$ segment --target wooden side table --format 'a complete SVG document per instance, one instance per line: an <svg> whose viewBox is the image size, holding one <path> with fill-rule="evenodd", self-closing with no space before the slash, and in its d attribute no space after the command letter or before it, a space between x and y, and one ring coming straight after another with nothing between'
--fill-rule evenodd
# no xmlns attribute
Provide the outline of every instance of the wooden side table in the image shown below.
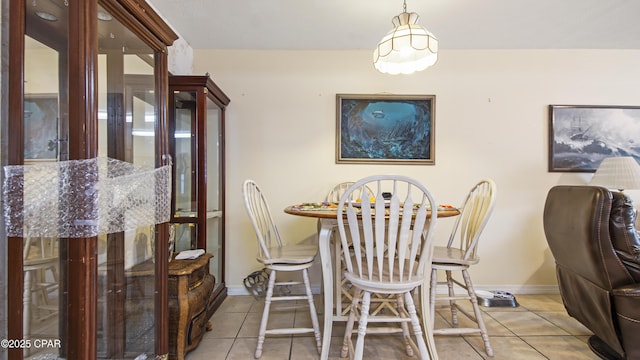
<svg viewBox="0 0 640 360"><path fill-rule="evenodd" d="M190 260L172 260L169 264L168 275L169 317L169 358L182 360L188 351L192 350L198 346L207 328L208 321L213 313L213 291L215 283L215 277L209 273L209 261L213 255L207 253L197 258Z"/></svg>

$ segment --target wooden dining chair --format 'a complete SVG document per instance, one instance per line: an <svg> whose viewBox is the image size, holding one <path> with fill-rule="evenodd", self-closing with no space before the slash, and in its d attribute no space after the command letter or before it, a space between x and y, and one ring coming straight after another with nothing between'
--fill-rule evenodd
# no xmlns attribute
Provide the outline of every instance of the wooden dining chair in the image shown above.
<svg viewBox="0 0 640 360"><path fill-rule="evenodd" d="M243 194L245 207L258 240L258 249L257 260L265 266L270 272L266 291L264 308L260 325L257 344L254 357L259 359L262 355L263 345L266 335L296 334L305 333L314 333L319 354L321 350L321 336L318 319L310 286L308 270L312 265L317 253L317 245L293 245L285 244L282 240L272 216L266 198L258 186L253 180L246 180L243 185ZM270 308L273 301L296 301L299 300L307 300L313 327L309 328L297 328L267 329ZM306 295L292 295L274 296L274 286L290 286L304 284ZM277 275L279 271L288 272L301 271L303 281L277 281Z"/></svg>
<svg viewBox="0 0 640 360"><path fill-rule="evenodd" d="M31 337L35 331L34 326L41 324L46 320L58 315L58 309L59 268L60 264L58 239L43 237L25 237L23 245L23 270L24 274L23 305L23 332L26 338ZM24 355L30 354L30 349L25 349Z"/></svg>
<svg viewBox="0 0 640 360"><path fill-rule="evenodd" d="M415 349L422 359L430 359L430 355L436 355L429 329L423 329L411 293L426 282L425 271L430 264L433 244L432 236L437 217L437 206L430 192L420 183L404 176L378 175L365 178L352 185L343 195L338 205L337 221L346 269L344 276L354 287L353 299L344 337L341 356L346 357L350 352L354 359L363 359L365 334L372 333L402 332L408 357L413 355ZM394 294L396 313L370 316L370 306L372 294ZM375 199L362 198L360 202L351 201L353 192L360 191L369 186L375 194ZM359 323L355 348L351 340L356 317ZM401 326L368 327L369 323L399 324ZM391 192L390 200L384 200L383 192ZM411 324L415 342L411 338L411 332L407 323ZM425 341L425 336L429 341L429 349Z"/></svg>
<svg viewBox="0 0 640 360"><path fill-rule="evenodd" d="M325 200L328 202L336 203L337 204L340 200L342 196L350 186L352 186L355 182L350 181L339 183L333 186L328 193ZM375 195L371 189L367 187L354 192L350 195L352 200L356 201L362 197L366 197L370 198Z"/></svg>
<svg viewBox="0 0 640 360"><path fill-rule="evenodd" d="M480 236L492 213L495 201L496 186L492 180L484 179L472 187L462 205L459 209L461 213L456 219L453 228L446 246L435 246L432 263L430 297L430 309L432 325L434 320L436 301L448 301L450 310L453 327L449 328L434 329L434 335L455 335L480 333L488 356L493 356L493 352L474 288L468 271L469 267L478 263L480 259L477 252ZM458 311L477 324L477 328L458 328ZM469 300L473 309L473 315L456 303L457 300ZM447 295L437 295L438 285L447 285ZM446 280L439 283L437 278L438 271L445 271ZM453 271L459 271L462 277L462 281L453 277ZM455 290L460 288L465 291L457 294Z"/></svg>
<svg viewBox="0 0 640 360"><path fill-rule="evenodd" d="M340 240L335 237L335 230L331 237L331 243L333 246L333 261L335 278L334 276L335 285L334 289L335 299L335 306L339 314L343 315L348 315L352 298L351 284L342 275L346 269L342 254L342 249ZM332 187L326 196L325 201L337 204L342 196L350 186L356 182L349 181L339 183ZM366 197L370 199L376 196L370 188L365 187L351 193L350 198L351 201L361 201L361 198ZM395 311L392 307L388 306L388 303L383 303L373 309L373 313L377 313L386 308ZM387 297L382 295L377 295L376 298ZM318 223L318 229L320 229L320 220Z"/></svg>

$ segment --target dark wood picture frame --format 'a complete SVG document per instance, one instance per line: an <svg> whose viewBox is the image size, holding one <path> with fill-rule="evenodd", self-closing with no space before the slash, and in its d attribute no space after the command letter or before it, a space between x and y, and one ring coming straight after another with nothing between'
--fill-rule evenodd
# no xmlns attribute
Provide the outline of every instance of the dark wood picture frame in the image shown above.
<svg viewBox="0 0 640 360"><path fill-rule="evenodd" d="M595 172L602 160L607 157L624 156L631 156L640 161L640 106L549 105L549 157L548 172Z"/></svg>
<svg viewBox="0 0 640 360"><path fill-rule="evenodd" d="M336 163L397 164L410 164L435 165L435 95L374 95L352 94L337 94L336 99Z"/></svg>

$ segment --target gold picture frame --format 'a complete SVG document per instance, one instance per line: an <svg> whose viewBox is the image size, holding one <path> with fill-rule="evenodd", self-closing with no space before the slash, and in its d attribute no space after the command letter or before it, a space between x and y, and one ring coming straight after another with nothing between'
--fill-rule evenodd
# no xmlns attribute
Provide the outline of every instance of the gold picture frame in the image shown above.
<svg viewBox="0 0 640 360"><path fill-rule="evenodd" d="M336 94L336 163L343 164L398 164L435 165L435 95L375 95L353 94Z"/></svg>

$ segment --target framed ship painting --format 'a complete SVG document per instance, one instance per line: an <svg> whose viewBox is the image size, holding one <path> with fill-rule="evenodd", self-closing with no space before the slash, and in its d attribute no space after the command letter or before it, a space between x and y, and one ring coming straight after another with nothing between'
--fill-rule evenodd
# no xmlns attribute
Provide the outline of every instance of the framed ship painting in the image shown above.
<svg viewBox="0 0 640 360"><path fill-rule="evenodd" d="M595 106L573 105L549 105L549 172L595 172L602 160L607 157L624 156L630 156L640 161L640 107L628 106Z"/></svg>
<svg viewBox="0 0 640 360"><path fill-rule="evenodd" d="M336 163L421 164L435 165L435 95L359 95L337 94L336 99L337 106L336 147Z"/></svg>

